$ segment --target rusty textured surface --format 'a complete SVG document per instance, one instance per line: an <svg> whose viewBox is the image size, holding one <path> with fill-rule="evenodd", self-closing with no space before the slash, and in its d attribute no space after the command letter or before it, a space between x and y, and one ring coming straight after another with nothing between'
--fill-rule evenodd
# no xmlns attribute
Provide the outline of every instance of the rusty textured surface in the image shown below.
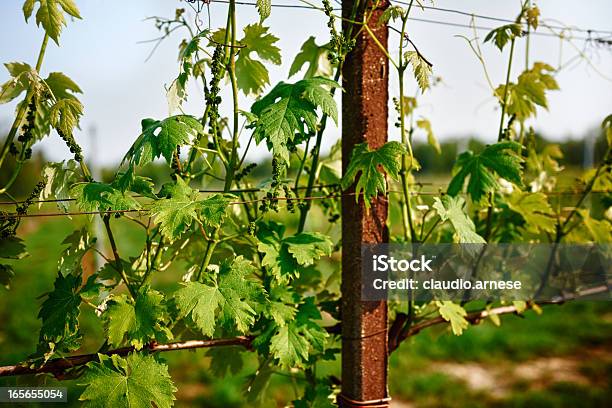
<svg viewBox="0 0 612 408"><path fill-rule="evenodd" d="M358 204L353 196L344 196L342 200L342 239L343 243L342 264L342 397L338 399L342 407L369 406L387 406L388 391L387 386L387 302L361 302L361 244L384 242L388 240L386 225L388 202L382 195L373 201L370 211L366 212L362 199ZM385 55L364 29L357 38L356 48L347 56L343 69L342 140L343 172L347 168L353 148L356 144L367 142L370 147L379 149L387 140L388 96L388 62ZM378 26L377 22L385 5L381 5L373 14L369 26L383 46L387 46L388 28L384 25ZM353 1L343 0L343 16L349 19L353 6ZM364 9L359 11L356 21L362 21ZM367 403L358 404L359 400Z"/></svg>

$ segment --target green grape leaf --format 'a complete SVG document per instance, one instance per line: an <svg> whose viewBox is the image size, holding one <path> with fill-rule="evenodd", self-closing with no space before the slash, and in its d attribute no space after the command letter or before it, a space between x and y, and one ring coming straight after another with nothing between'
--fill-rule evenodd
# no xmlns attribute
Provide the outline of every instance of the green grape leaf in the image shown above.
<svg viewBox="0 0 612 408"><path fill-rule="evenodd" d="M462 334L464 330L469 327L469 322L465 318L467 315L467 313L463 307L451 301L436 301L436 305L438 309L440 316L445 320L451 323L451 328L453 333L458 336Z"/></svg>
<svg viewBox="0 0 612 408"><path fill-rule="evenodd" d="M143 166L151 162L155 159L163 156L170 165L178 147L189 142L203 132L203 127L201 123L193 117L186 115L176 115L160 121L152 119L145 119L141 121L142 129L142 133L137 139L128 151L123 161L136 166Z"/></svg>
<svg viewBox="0 0 612 408"><path fill-rule="evenodd" d="M330 60L328 59L329 49L329 43L322 46L317 45L315 41L315 37L311 36L302 46L300 51L296 56L289 70L289 78L301 70L304 65L308 65L304 75L304 79L316 77L318 76L327 77L331 76L332 72L332 66Z"/></svg>
<svg viewBox="0 0 612 408"><path fill-rule="evenodd" d="M279 327L271 340L270 349L274 357L278 359L281 366L289 368L298 367L301 362L308 359L309 344L307 339L303 335L299 325L291 324Z"/></svg>
<svg viewBox="0 0 612 408"><path fill-rule="evenodd" d="M331 255L333 244L328 236L315 232L303 232L287 238L282 238L282 231L279 235L269 235L260 239L263 241L258 244L258 250L265 255L261 264L270 269L273 275L280 281L285 282L289 279L299 277L300 272L304 267L312 264L323 256L327 256Z"/></svg>
<svg viewBox="0 0 612 408"><path fill-rule="evenodd" d="M280 244L269 244L261 242L258 245L258 251L264 254L262 261L262 266L267 267L278 281L283 282L287 282L292 278L299 277L300 270L296 260L289 253L286 246Z"/></svg>
<svg viewBox="0 0 612 408"><path fill-rule="evenodd" d="M259 117L255 125L255 138L258 144L265 139L269 147L273 152L275 157L284 163L289 161L289 152L288 145L294 141L297 133L302 136L313 134L317 131L317 106L337 123L337 106L331 94L326 88L339 86L336 82L322 77L317 77L298 81L294 84L280 83L271 90L268 94L252 105L251 112Z"/></svg>
<svg viewBox="0 0 612 408"><path fill-rule="evenodd" d="M185 286L177 291L174 296L176 304L183 317L190 314L192 319L195 324L202 332L206 336L212 337L216 324L215 319L216 311L222 299L217 286L211 286L198 282L187 282Z"/></svg>
<svg viewBox="0 0 612 408"><path fill-rule="evenodd" d="M508 206L512 211L521 215L525 222L525 228L529 231L537 232L539 230L551 233L554 233L556 224L555 213L551 207L545 194L528 192L516 191L511 194L506 200Z"/></svg>
<svg viewBox="0 0 612 408"><path fill-rule="evenodd" d="M47 294L45 301L42 304L38 316L42 321L42 326L40 330L40 339L41 343L52 343L56 344L67 338L80 337L79 330L79 307L81 302L81 298L78 291L81 283L81 275L67 275L67 277L59 273L54 283L54 290Z"/></svg>
<svg viewBox="0 0 612 408"><path fill-rule="evenodd" d="M459 243L485 243L484 238L477 234L475 230L475 225L463 210L463 207L465 202L463 198L457 197L443 196L441 199L435 196L433 207L437 212L443 222L449 221L455 231Z"/></svg>
<svg viewBox="0 0 612 408"><path fill-rule="evenodd" d="M249 385L246 390L245 396L247 402L251 403L251 406L258 407L273 406L276 404L276 400L272 399L267 392L271 377L276 372L268 362L264 362L255 373L249 376Z"/></svg>
<svg viewBox="0 0 612 408"><path fill-rule="evenodd" d="M83 106L77 99L61 99L54 104L50 109L49 114L50 125L67 135L72 135L74 129L78 127L80 119L83 113Z"/></svg>
<svg viewBox="0 0 612 408"><path fill-rule="evenodd" d="M82 260L86 253L95 246L96 239L91 239L87 230L84 227L83 229L75 231L69 235L62 241L62 245L70 245L62 251L58 264L58 269L61 275L66 276L70 274L80 274Z"/></svg>
<svg viewBox="0 0 612 408"><path fill-rule="evenodd" d="M269 28L265 27L260 24L251 24L244 28L244 36L239 42L242 48L235 63L237 76L237 83L238 87L246 95L258 95L270 82L268 71L262 61L270 62L276 65L281 65L281 56L280 49L274 45L279 39L268 32ZM214 37L222 41L225 34L225 30L218 30ZM254 58L256 53L259 59Z"/></svg>
<svg viewBox="0 0 612 408"><path fill-rule="evenodd" d="M218 273L210 283L190 282L176 292L174 298L181 317L190 316L195 324L205 336L212 336L218 324L230 329L234 329L244 334L255 322L255 318L264 294L263 288L259 282L254 281L251 277L257 269L250 262L240 256L231 261L222 262Z"/></svg>
<svg viewBox="0 0 612 408"><path fill-rule="evenodd" d="M133 179L131 184L129 188L133 193L139 194L145 197L156 199L157 197L154 191L155 185L152 179L147 177L139 176L135 176Z"/></svg>
<svg viewBox="0 0 612 408"><path fill-rule="evenodd" d="M173 406L175 398L174 394L177 390L172 381L166 365L158 362L153 356L136 353L132 353L124 359L117 355L109 356L98 354L98 362L91 362L87 364L87 370L79 384L86 387L79 400L84 402L84 407L115 407L148 408L154 406L158 408L169 408Z"/></svg>
<svg viewBox="0 0 612 408"><path fill-rule="evenodd" d="M517 83L509 82L506 98L506 112L510 115L515 115L518 120L523 121L528 118L536 115L536 107L540 106L547 109L547 102L546 91L555 90L559 89L557 82L551 74L555 69L546 63L536 62L532 68L523 72L519 77ZM495 94L498 99L502 102L506 91L506 84L496 87Z"/></svg>
<svg viewBox="0 0 612 408"><path fill-rule="evenodd" d="M593 242L604 244L612 242L612 233L611 222L605 219L599 220L596 219L591 216L589 210L582 209L577 211L582 220L581 229L587 231L590 239Z"/></svg>
<svg viewBox="0 0 612 408"><path fill-rule="evenodd" d="M517 23L511 23L494 29L488 33L484 40L485 43L491 41L493 41L500 51L502 51L506 44L510 41L518 37L522 36L522 26Z"/></svg>
<svg viewBox="0 0 612 408"><path fill-rule="evenodd" d="M403 55L407 62L412 66L413 72L418 85L423 93L431 86L430 81L432 74L432 66L416 51L408 51Z"/></svg>
<svg viewBox="0 0 612 408"><path fill-rule="evenodd" d="M166 95L170 114L174 113L187 99L187 80L193 75L195 78L200 73L196 71L196 67L201 61L194 61L194 57L200 48L200 42L207 37L210 33L209 29L204 29L188 41L184 40L179 47L179 56L180 70L176 79L174 79L167 91Z"/></svg>
<svg viewBox="0 0 612 408"><path fill-rule="evenodd" d="M104 211L111 210L118 211L136 209L140 209L140 204L132 197L112 187L111 185L97 182L90 182L86 183L79 183L72 186L70 192L75 199L77 206L82 210L88 212Z"/></svg>
<svg viewBox="0 0 612 408"><path fill-rule="evenodd" d="M16 98L28 89L32 80L34 80L33 71L32 67L26 63L13 62L4 64L11 77L11 78L0 86L0 104L4 104L9 102Z"/></svg>
<svg viewBox="0 0 612 408"><path fill-rule="evenodd" d="M198 202L198 207L203 218L204 223L213 227L219 227L222 223L227 211L227 208L230 204L230 196L218 194L214 194Z"/></svg>
<svg viewBox="0 0 612 408"><path fill-rule="evenodd" d="M521 164L524 160L514 151L520 149L521 145L516 142L510 141L506 141L487 146L479 155L469 151L462 153L458 158L455 165L455 173L448 187L447 193L452 196L455 196L461 192L466 179L469 177L469 182L466 190L474 202L478 202L486 193L495 191L499 188L499 184L495 176L496 175L518 185L522 185L521 173L522 171Z"/></svg>
<svg viewBox="0 0 612 408"><path fill-rule="evenodd" d="M118 173L115 179L111 185L115 188L123 192L130 191L148 198L159 199L155 193L155 185L151 178L134 175L134 166L129 166L125 173Z"/></svg>
<svg viewBox="0 0 612 408"><path fill-rule="evenodd" d="M381 25L388 23L390 21L394 21L403 16L405 12L401 6L394 5L396 6L390 6L385 9L378 20L378 24Z"/></svg>
<svg viewBox="0 0 612 408"><path fill-rule="evenodd" d="M51 97L39 97L31 99L36 103L36 109L34 119L34 126L32 134L36 140L40 140L49 134L52 126L69 135L73 133L73 129L79 127L79 122L83 112L82 104L79 100L76 95L83 92L77 84L63 73L54 72L49 74L47 78L38 85L38 88L46 88Z"/></svg>
<svg viewBox="0 0 612 408"><path fill-rule="evenodd" d="M528 8L525 14L525 19L528 25L532 27L535 31L538 28L540 15L540 11L538 7L537 6L533 6Z"/></svg>
<svg viewBox="0 0 612 408"><path fill-rule="evenodd" d="M335 395L331 386L320 380L313 389L313 387L307 387L303 397L299 400L292 401L294 408L334 408L338 406L335 403Z"/></svg>
<svg viewBox="0 0 612 408"><path fill-rule="evenodd" d="M239 347L216 347L208 349L207 356L211 358L210 365L209 367L215 377L222 378L227 376L228 374L235 375L239 373L243 367L243 360L241 356L241 351L244 351Z"/></svg>
<svg viewBox="0 0 612 408"><path fill-rule="evenodd" d="M346 189L352 185L360 172L360 175L355 188L357 202L363 192L366 208L370 208L370 201L380 193L386 194L386 181L384 175L380 170L384 170L390 177L396 180L399 176L401 155L408 153L405 146L398 142L388 142L377 150L370 150L366 143L356 145L353 150L350 162L342 181L342 188Z"/></svg>
<svg viewBox="0 0 612 408"><path fill-rule="evenodd" d="M62 211L67 212L69 208L70 191L70 187L80 179L79 167L75 160L69 160L68 162L46 163L42 171L42 176L45 183L45 187L41 192L39 198L45 200L52 198L58 200L55 205Z"/></svg>
<svg viewBox="0 0 612 408"><path fill-rule="evenodd" d="M79 292L81 298L89 300L95 298L99 296L100 291L104 286L99 280L99 274L95 273L90 275L85 284L81 288Z"/></svg>
<svg viewBox="0 0 612 408"><path fill-rule="evenodd" d="M416 123L417 127L422 129L426 132L427 136L428 144L435 150L437 154L441 154L441 148L439 143L432 129L430 121L426 119L419 119Z"/></svg>
<svg viewBox="0 0 612 408"><path fill-rule="evenodd" d="M58 101L64 99L76 99L75 93L83 93L82 89L70 78L63 73L59 72L52 72L47 77L44 82L53 95L54 98Z"/></svg>
<svg viewBox="0 0 612 408"><path fill-rule="evenodd" d="M317 232L303 232L283 240L283 243L287 245L288 252L294 257L298 264L305 266L312 265L316 259L317 260L323 256L327 256L331 255L333 244L331 240L327 236Z"/></svg>
<svg viewBox="0 0 612 408"><path fill-rule="evenodd" d="M400 100L403 106L404 117L409 117L414 111L417 107L418 104L417 99L418 98L405 96ZM395 109L399 112L399 106ZM399 103L399 100L396 102Z"/></svg>
<svg viewBox="0 0 612 408"><path fill-rule="evenodd" d="M295 319L282 326L271 323L268 329L259 336L253 344L266 352L269 346L269 351L278 362L281 367L286 368L303 367L305 362L307 361L312 350L322 352L325 348L326 341L329 335L315 320L321 320L321 315L314 303L314 298L308 298L299 306Z"/></svg>
<svg viewBox="0 0 612 408"><path fill-rule="evenodd" d="M293 305L286 304L282 302L276 301L272 301L268 303L265 313L270 318L279 326L284 326L288 322L292 321L295 317L297 310Z"/></svg>
<svg viewBox="0 0 612 408"><path fill-rule="evenodd" d="M36 14L36 22L38 26L42 25L48 35L59 45L59 39L63 26L67 25L64 12L75 18L81 19L80 13L73 0L26 0L23 7L23 10L26 21L31 17L36 3L39 3L39 8Z"/></svg>
<svg viewBox="0 0 612 408"><path fill-rule="evenodd" d="M256 7L257 5L258 12L260 16L260 22L262 22L270 16L271 12L271 0L257 0Z"/></svg>
<svg viewBox="0 0 612 408"><path fill-rule="evenodd" d="M192 222L200 219L198 213L200 213L203 224L215 227L220 226L225 216L227 208L230 202L230 195L226 196L218 194L213 195L203 200L198 200L198 192L190 187L186 182L178 177L176 183L170 186L166 185L166 189L171 197L158 200L153 204L151 210L156 222L160 223L163 234L172 240L176 239L186 230L191 226Z"/></svg>
<svg viewBox="0 0 612 408"><path fill-rule="evenodd" d="M188 186L188 184L180 178L177 178L176 183L172 186L171 195L169 198L160 199L152 204L151 211L156 223L160 223L162 233L170 239L175 240L187 229L198 216L197 212L198 206L197 201L198 195L197 191Z"/></svg>
<svg viewBox="0 0 612 408"><path fill-rule="evenodd" d="M300 299L299 295L290 287L286 285L278 285L271 287L268 293L268 300L263 311L265 317L273 321L278 326L283 326L294 319L297 312L296 306Z"/></svg>
<svg viewBox="0 0 612 408"><path fill-rule="evenodd" d="M135 300L129 299L124 295L115 296L108 303L108 307L104 315L106 323L107 335L110 345L120 346L126 334L130 344L139 350L151 340L165 341L173 337L171 333L165 326L166 308L163 295L155 290L141 290Z"/></svg>
<svg viewBox="0 0 612 408"><path fill-rule="evenodd" d="M13 236L0 239L0 258L9 259L21 259L29 255L24 244L22 239Z"/></svg>
<svg viewBox="0 0 612 408"><path fill-rule="evenodd" d="M7 289L11 288L10 287L10 282L11 280L15 275L13 267L9 265L0 264L0 285L4 286Z"/></svg>

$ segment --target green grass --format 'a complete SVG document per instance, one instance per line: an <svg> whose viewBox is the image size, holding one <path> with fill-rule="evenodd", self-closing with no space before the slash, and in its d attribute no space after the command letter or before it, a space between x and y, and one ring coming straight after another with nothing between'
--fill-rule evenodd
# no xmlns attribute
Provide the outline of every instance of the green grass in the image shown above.
<svg viewBox="0 0 612 408"><path fill-rule="evenodd" d="M507 408L521 408L525 407L534 408L607 408L612 400L612 393L609 388L605 389L585 386L571 383L560 383L552 384L552 386L543 390L532 390L524 393L514 394L496 406Z"/></svg>
<svg viewBox="0 0 612 408"><path fill-rule="evenodd" d="M608 302L592 302L578 301L560 306L546 306L541 316L532 311L527 312L521 317L511 315L502 317L502 327L497 327L489 321L484 321L480 325L471 327L461 336L449 335L447 326L423 332L400 347L398 354L438 360L494 362L507 359L519 361L537 357L569 354L580 348L606 346L612 338L612 321L601 318L612 313L612 305Z"/></svg>

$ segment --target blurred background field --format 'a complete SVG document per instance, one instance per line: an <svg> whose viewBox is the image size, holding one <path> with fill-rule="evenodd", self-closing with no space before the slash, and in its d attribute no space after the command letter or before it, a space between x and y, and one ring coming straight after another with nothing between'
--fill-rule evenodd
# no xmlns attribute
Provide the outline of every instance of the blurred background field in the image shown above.
<svg viewBox="0 0 612 408"><path fill-rule="evenodd" d="M428 329L404 344L392 355L389 374L390 390L396 407L607 407L612 399L610 379L612 374L612 305L608 302L579 302L544 307L541 316L530 310L523 316L504 316L500 328L489 320L470 328L462 337L453 336L446 327ZM30 254L28 258L14 263L16 274L9 292L0 287L0 365L14 364L27 358L35 349L40 323L36 318L41 295L52 289L62 240L74 230L89 223L89 218L81 216L70 219L66 217L46 217L25 219L20 228ZM257 369L256 358L247 352L241 352L245 365L238 375L223 378L210 368L206 350L164 354L178 389L177 407L247 407L253 404L244 400L243 392L251 380L246 376ZM295 398L295 389L302 380L298 372L293 376L280 372L273 375L262 406L284 406ZM85 341L81 352L95 352L102 342L103 330L92 309L82 307L81 322ZM438 171L449 173L452 162L443 165L445 155L454 156L457 143L443 143L443 157L437 161L423 160L424 172L420 182L441 185L447 182L446 177L437 176ZM128 257L139 254L140 231L129 220L121 219L115 225L121 249ZM570 167L560 185L571 189L574 175L582 174L582 153L569 143L561 146L567 154L563 164ZM159 276L156 286L168 291L174 290L184 271L177 267L166 271ZM25 172L14 193L17 197L25 194L38 179L35 161ZM0 385L55 384L56 380L48 376L0 379ZM339 354L336 361L318 366L317 375L339 375ZM77 405L77 381L68 381L71 405ZM94 259L90 257L84 260L85 276L93 270ZM58 212L54 204L46 204L35 212ZM147 170L158 185L164 181L156 175L156 167ZM475 150L483 146L473 140L467 144ZM599 195L593 201L593 205L610 197ZM107 242L101 242L102 251L107 251ZM266 163L259 167L263 178ZM241 348L234 348L230 354L240 353ZM337 226L329 233L338 234Z"/></svg>

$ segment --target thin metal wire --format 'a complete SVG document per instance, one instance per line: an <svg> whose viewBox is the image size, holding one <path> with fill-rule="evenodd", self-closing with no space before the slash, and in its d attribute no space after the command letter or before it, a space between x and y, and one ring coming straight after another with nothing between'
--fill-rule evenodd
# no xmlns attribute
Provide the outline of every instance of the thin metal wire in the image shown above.
<svg viewBox="0 0 612 408"><path fill-rule="evenodd" d="M454 9L433 6L421 5L419 7L423 9L443 12L471 17L487 20L508 23L515 23L515 20L479 14L467 12L465 11ZM608 30L593 29L589 29L577 27L554 25L547 24L548 28L562 30L568 30L591 34L595 33L608 34L612 34L612 31ZM394 0L391 2L403 5L409 5L408 1Z"/></svg>
<svg viewBox="0 0 612 408"><path fill-rule="evenodd" d="M424 23L455 27L475 29L485 31L490 31L494 29L494 27L483 26L441 21L437 20L428 19L412 17L407 18L410 20ZM559 38L559 35L553 33L543 32L532 32L529 34L533 36L548 37ZM601 40L597 37L572 36L571 39L575 40L592 41L597 41ZM393 31L398 32L398 30L391 26L390 27Z"/></svg>
<svg viewBox="0 0 612 408"><path fill-rule="evenodd" d="M247 193L256 193L266 191L260 188L251 188L249 189L237 189L226 192L222 190L210 189L201 189L197 191L200 193L221 194L228 193L232 194ZM558 190L556 191L540 192L548 196L563 195L576 195L584 193L584 190ZM74 198L64 198L62 199L29 200L31 204L36 204L66 202L71 202L77 200ZM415 196L430 196L444 194L438 191L432 191L428 192L422 191L413 191L408 193ZM443 184L423 183L411 183L410 186L416 186L423 187L427 186L433 188L445 188L448 186ZM330 184L326 185L315 185L312 189L319 190L329 188L336 188L340 186L336 184ZM24 204L27 200L20 200L18 201L6 201L0 202L0 205L15 205ZM607 194L612 193L612 190L592 190L590 194ZM296 197L289 200L300 200L309 199L310 197ZM305 190L307 186L301 186L290 190ZM397 190L389 190L388 193L395 193L399 194L404 192ZM131 198L145 198L144 196L138 195L132 195Z"/></svg>
<svg viewBox="0 0 612 408"><path fill-rule="evenodd" d="M236 189L228 191L213 189L199 189L198 193L215 193L222 194L227 193L231 194L250 193L255 193L265 191L267 191L261 188L246 188L244 189ZM54 199L32 200L28 201L32 204L66 202L75 201L75 198L66 198L62 199ZM339 187L339 184L320 184L312 186L313 190L320 190L326 188L335 188ZM6 201L0 202L0 205L13 205L24 204L27 200L21 200L19 201ZM409 183L410 186L417 186L421 187L428 186L435 186L433 183L421 182ZM290 189L294 191L303 190L307 190L308 186L297 186ZM133 195L132 198L144 198L140 195ZM439 185L439 187L446 187L443 185Z"/></svg>
<svg viewBox="0 0 612 408"><path fill-rule="evenodd" d="M589 37L571 37L576 40L589 40L596 41L599 39L591 35L595 33L608 34L612 34L612 31L568 26L568 27L547 24L546 26L552 29L567 31L575 31L589 34ZM516 22L513 20L479 14L471 13L465 11L431 6L423 6L424 9L434 10L444 12L456 14L494 21L509 23ZM408 19L411 20L427 23L457 27L466 28L474 28L470 25L445 21L426 19L412 17ZM276 8L299 9L315 10L320 11L320 8L304 4L273 4L271 6ZM531 32L531 35L549 37L559 37L553 33L539 32ZM256 2L240 1L236 1L234 4L244 6L256 6ZM481 30L492 30L492 27L477 26L476 29ZM229 0L216 0L215 3L229 4ZM395 3L407 5L410 3L395 0ZM333 11L340 11L340 8L334 8Z"/></svg>
<svg viewBox="0 0 612 408"><path fill-rule="evenodd" d="M42 213L20 215L15 213L5 214L0 214L0 220L19 218L53 217L58 216L69 216L117 214L137 212L142 213L149 212L149 209L126 209L122 210L91 211L79 212ZM297 198L279 197L275 198L272 200L265 198L251 200L237 201L232 201L227 204L230 205L239 205L250 204L269 201L308 201L332 199L340 198L344 196L354 196L357 194L353 192L354 193L347 193L323 196L314 196Z"/></svg>
<svg viewBox="0 0 612 408"><path fill-rule="evenodd" d="M19 218L54 217L63 216L98 215L114 214L133 213L146 213L150 211L149 209L127 209L123 210L92 211L78 212L39 213L21 215L14 213L0 214L0 220L5 220ZM285 197L278 197L271 200L267 198L229 202L228 205L241 205L259 203L269 201L291 201L295 202L339 199L345 196L355 196L358 194L354 192L350 193L334 194L322 196L313 196L297 198ZM445 195L445 192L430 192L414 191L408 193L412 196L434 196ZM542 192L547 195L574 195L581 194L585 191L556 191L551 192ZM591 191L591 194L608 193L612 192L608 190ZM398 190L389 190L388 193L393 194L403 194L403 192ZM63 201L65 200L48 200L48 202ZM465 193L460 193L460 195L468 195ZM75 199L66 199L70 201Z"/></svg>

